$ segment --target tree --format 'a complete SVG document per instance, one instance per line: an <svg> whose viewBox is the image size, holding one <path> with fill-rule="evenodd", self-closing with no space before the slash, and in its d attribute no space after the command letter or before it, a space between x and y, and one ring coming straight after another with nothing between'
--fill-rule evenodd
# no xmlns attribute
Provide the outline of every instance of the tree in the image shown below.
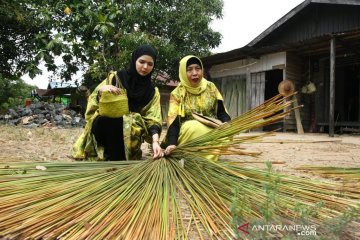
<svg viewBox="0 0 360 240"><path fill-rule="evenodd" d="M32 77L42 72L37 67L40 60L36 55L39 50L45 46L39 43L38 35L43 30L31 13L23 0L13 1L0 0L0 48L1 52L0 61L0 73L3 79L15 80L24 73L28 73Z"/></svg>
<svg viewBox="0 0 360 240"><path fill-rule="evenodd" d="M32 57L27 55L27 60L23 65L27 67L16 68L23 73L29 72L31 77L40 73L36 68L40 61L44 61L48 70L54 71L65 80L70 80L73 74L80 70L86 71L85 78L89 86L92 82L103 78L109 70L115 70L127 65L130 53L138 45L146 42L152 44L158 49L159 55L157 69L166 72L171 79L176 79L177 65L180 58L188 54L195 54L201 56L209 55L211 49L219 45L221 36L218 32L213 31L209 25L213 19L221 18L223 2L222 0L190 0L186 1L170 0L106 0L102 1L84 0L61 0L57 1L33 0L24 1L16 5L25 12L22 16L28 16L34 21L24 21L24 28L35 25L31 30L33 47L28 50L32 52ZM57 67L53 62L56 57L61 58L63 63L61 67ZM14 30L14 34L24 35ZM23 57L27 53L18 53Z"/></svg>
<svg viewBox="0 0 360 240"><path fill-rule="evenodd" d="M25 83L24 81L20 79L12 80L5 78L0 74L0 113L1 113L5 111L9 108L24 104L25 99L31 97L31 91L35 89L35 86L30 85Z"/></svg>
<svg viewBox="0 0 360 240"><path fill-rule="evenodd" d="M28 14L28 10L22 0L16 1L10 1L0 0L0 48L1 52L0 59L0 111L2 111L20 104L24 104L24 99L30 96L31 91L36 87L27 84L19 77L26 72L33 77L41 72L37 67L36 61L33 60L38 48L36 43L37 39L36 36L41 31L41 27L32 20L31 14Z"/></svg>

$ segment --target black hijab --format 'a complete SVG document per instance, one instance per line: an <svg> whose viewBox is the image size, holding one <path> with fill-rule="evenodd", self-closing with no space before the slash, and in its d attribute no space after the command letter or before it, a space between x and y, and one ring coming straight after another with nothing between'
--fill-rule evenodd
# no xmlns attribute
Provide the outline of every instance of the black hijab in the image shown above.
<svg viewBox="0 0 360 240"><path fill-rule="evenodd" d="M121 70L118 75L121 80L122 84L126 88L129 102L129 107L130 111L139 113L143 107L145 107L152 99L155 93L155 87L151 80L152 70L148 75L144 76L139 75L136 69L136 62L138 58L144 55L147 55L152 57L154 61L154 69L155 67L157 52L153 47L149 45L140 45L132 54L130 68L126 70Z"/></svg>

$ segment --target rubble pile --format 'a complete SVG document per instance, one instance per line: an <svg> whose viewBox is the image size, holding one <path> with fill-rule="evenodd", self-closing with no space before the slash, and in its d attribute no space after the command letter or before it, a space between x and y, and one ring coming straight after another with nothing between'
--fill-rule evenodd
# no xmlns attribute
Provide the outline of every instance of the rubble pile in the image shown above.
<svg viewBox="0 0 360 240"><path fill-rule="evenodd" d="M56 103L38 102L25 107L21 107L19 106L8 110L7 114L3 115L0 115L0 124L6 124L27 127L27 128L46 127L81 127L85 126L85 122L84 118L80 114L73 110L69 109L64 105L60 103Z"/></svg>

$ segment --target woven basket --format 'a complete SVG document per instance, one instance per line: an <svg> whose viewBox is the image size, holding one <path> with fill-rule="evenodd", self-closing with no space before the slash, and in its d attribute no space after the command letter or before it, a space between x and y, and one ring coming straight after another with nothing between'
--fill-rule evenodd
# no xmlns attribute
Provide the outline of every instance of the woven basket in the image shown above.
<svg viewBox="0 0 360 240"><path fill-rule="evenodd" d="M129 113L128 100L127 94L126 91L121 84L118 78L116 72L111 72L113 73L110 73L107 79L107 84L111 84L114 76L115 76L116 81L116 85L115 86L119 88L121 93L117 95L110 92L102 92L99 101L99 115L102 116L112 118L119 118Z"/></svg>

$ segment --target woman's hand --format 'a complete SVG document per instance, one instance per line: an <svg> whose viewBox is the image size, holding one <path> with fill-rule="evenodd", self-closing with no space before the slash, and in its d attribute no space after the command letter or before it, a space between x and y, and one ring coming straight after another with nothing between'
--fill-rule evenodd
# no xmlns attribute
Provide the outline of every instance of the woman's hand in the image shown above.
<svg viewBox="0 0 360 240"><path fill-rule="evenodd" d="M119 88L116 87L112 85L104 85L100 87L99 86L98 92L99 90L100 94L103 92L110 92L114 94L119 94L121 93Z"/></svg>
<svg viewBox="0 0 360 240"><path fill-rule="evenodd" d="M153 141L152 145L153 151L153 159L157 159L163 157L164 155L163 150L160 146L159 141Z"/></svg>
<svg viewBox="0 0 360 240"><path fill-rule="evenodd" d="M170 145L165 149L164 154L166 155L170 155L172 151L176 148L176 145Z"/></svg>
<svg viewBox="0 0 360 240"><path fill-rule="evenodd" d="M222 122L219 126L227 125L229 123L227 122Z"/></svg>

